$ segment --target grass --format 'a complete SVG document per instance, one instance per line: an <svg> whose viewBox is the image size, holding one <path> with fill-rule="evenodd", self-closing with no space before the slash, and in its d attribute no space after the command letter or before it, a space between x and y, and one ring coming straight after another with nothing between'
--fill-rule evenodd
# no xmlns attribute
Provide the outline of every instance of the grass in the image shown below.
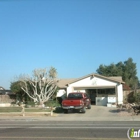
<svg viewBox="0 0 140 140"><path fill-rule="evenodd" d="M17 112L21 112L22 110L22 108L20 107L0 107L0 113L4 113ZM25 108L25 112L50 112L50 109L46 108L45 109L43 108Z"/></svg>
<svg viewBox="0 0 140 140"><path fill-rule="evenodd" d="M21 112L22 110L22 108L20 107L0 107L0 113L8 112L6 113L15 112Z"/></svg>
<svg viewBox="0 0 140 140"><path fill-rule="evenodd" d="M25 108L25 112L49 112L52 111L48 108Z"/></svg>

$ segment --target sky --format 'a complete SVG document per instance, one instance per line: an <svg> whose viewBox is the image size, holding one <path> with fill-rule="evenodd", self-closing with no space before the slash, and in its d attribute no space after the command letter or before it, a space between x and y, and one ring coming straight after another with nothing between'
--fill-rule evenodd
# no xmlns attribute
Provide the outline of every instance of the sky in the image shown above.
<svg viewBox="0 0 140 140"><path fill-rule="evenodd" d="M106 65L113 63L115 64L121 61L123 62L131 57L137 66L137 75L140 80L140 61L139 57L140 53L140 0L0 0L0 86L9 89L10 87L10 83L18 76L22 74L27 74L31 75L34 69L45 68L49 69L51 66L56 68L58 73L58 78L79 78L87 75L91 73L95 73L101 64Z"/></svg>

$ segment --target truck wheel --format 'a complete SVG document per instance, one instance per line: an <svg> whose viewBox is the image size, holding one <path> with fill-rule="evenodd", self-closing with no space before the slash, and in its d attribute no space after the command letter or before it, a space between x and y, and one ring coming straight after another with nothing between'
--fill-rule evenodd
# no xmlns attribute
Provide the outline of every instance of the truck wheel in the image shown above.
<svg viewBox="0 0 140 140"><path fill-rule="evenodd" d="M68 113L68 110L67 109L63 109L64 113Z"/></svg>
<svg viewBox="0 0 140 140"><path fill-rule="evenodd" d="M91 109L91 105L90 103L87 107L87 109Z"/></svg>
<svg viewBox="0 0 140 140"><path fill-rule="evenodd" d="M85 113L86 112L86 108L84 108L86 107L82 108L82 113Z"/></svg>

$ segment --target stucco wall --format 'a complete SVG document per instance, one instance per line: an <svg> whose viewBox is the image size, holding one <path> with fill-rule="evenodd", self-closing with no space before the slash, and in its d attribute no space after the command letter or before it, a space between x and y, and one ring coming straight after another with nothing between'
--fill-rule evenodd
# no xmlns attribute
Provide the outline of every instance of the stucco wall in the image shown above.
<svg viewBox="0 0 140 140"><path fill-rule="evenodd" d="M86 78L71 84L69 85L72 86L76 87L83 86L106 86L111 85L109 86L114 86L117 84L115 83L114 82L103 79L97 77L91 78L92 77L88 77Z"/></svg>
<svg viewBox="0 0 140 140"><path fill-rule="evenodd" d="M57 93L57 96L55 97L61 97L66 93L65 89L59 89Z"/></svg>
<svg viewBox="0 0 140 140"><path fill-rule="evenodd" d="M123 91L122 84L120 84L117 86L118 96L118 104L123 104Z"/></svg>
<svg viewBox="0 0 140 140"><path fill-rule="evenodd" d="M74 89L71 85L67 87L67 96L70 92L74 92Z"/></svg>
<svg viewBox="0 0 140 140"><path fill-rule="evenodd" d="M74 89L74 92L84 92L85 93L87 91L83 90Z"/></svg>

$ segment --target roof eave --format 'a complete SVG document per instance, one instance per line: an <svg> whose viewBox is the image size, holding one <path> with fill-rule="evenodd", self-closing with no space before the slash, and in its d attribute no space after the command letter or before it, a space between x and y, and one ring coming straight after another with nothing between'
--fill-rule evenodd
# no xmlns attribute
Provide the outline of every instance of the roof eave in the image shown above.
<svg viewBox="0 0 140 140"><path fill-rule="evenodd" d="M116 80L112 78L107 77L97 74L91 73L93 74L90 74L86 76L80 78L66 85L68 85L74 83L83 79L91 76L96 77L94 76L99 77L100 77L104 79L105 79L116 82L122 84L126 83L125 82L118 80Z"/></svg>

